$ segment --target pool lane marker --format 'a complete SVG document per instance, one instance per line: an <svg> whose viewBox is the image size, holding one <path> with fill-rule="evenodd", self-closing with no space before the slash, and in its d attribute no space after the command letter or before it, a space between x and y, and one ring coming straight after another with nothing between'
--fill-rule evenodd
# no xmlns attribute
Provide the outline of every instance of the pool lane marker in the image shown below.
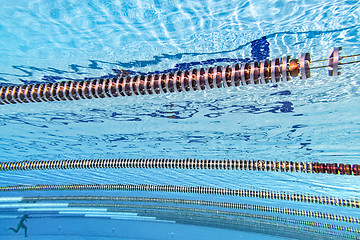
<svg viewBox="0 0 360 240"><path fill-rule="evenodd" d="M148 168L171 169L208 169L231 170L258 171L279 172L292 172L334 174L360 176L360 164L329 163L309 162L277 161L253 160L203 160L186 158L188 159L124 159L118 158L116 159L94 159L72 160L55 160L33 161L0 162L0 171L15 171L38 170L72 169L86 169L109 168Z"/></svg>
<svg viewBox="0 0 360 240"><path fill-rule="evenodd" d="M263 190L235 189L206 187L200 186L193 187L185 186L163 185L144 185L122 184L70 184L66 185L30 185L4 186L0 187L0 192L21 191L52 191L75 190L77 191L84 190L118 191L135 191L158 192L190 193L231 196L280 200L300 202L338 206L353 208L360 208L360 203L358 199L345 199L328 196L322 196L306 194L281 192L277 191Z"/></svg>
<svg viewBox="0 0 360 240"><path fill-rule="evenodd" d="M76 100L85 99L115 97L172 93L177 92L189 92L203 90L211 88L219 88L236 87L241 85L274 83L290 80L290 77L296 77L300 75L302 79L310 78L310 69L323 68L328 68L328 72L330 76L335 76L340 75L339 66L349 64L360 62L356 60L344 63L339 62L345 58L356 57L360 55L354 55L341 57L340 54L341 47L337 47L330 50L329 59L323 60L311 61L310 54L306 53L300 54L299 59L290 59L289 55L269 60L254 61L250 63L239 63L232 65L210 67L206 69L204 68L178 71L169 73L128 76L121 75L113 78L103 78L91 80L73 81L66 81L51 83L41 83L26 85L0 86L0 105L11 104ZM310 67L310 63L322 62L327 60L329 65Z"/></svg>

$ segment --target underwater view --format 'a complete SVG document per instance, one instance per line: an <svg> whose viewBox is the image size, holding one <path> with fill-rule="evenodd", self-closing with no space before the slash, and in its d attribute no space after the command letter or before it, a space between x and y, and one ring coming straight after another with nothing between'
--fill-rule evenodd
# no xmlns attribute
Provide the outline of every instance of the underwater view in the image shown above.
<svg viewBox="0 0 360 240"><path fill-rule="evenodd" d="M82 0L68 1L20 0L1 2L0 19L0 239L199 239L360 239L360 52L360 1L257 0L241 1L137 1Z"/></svg>

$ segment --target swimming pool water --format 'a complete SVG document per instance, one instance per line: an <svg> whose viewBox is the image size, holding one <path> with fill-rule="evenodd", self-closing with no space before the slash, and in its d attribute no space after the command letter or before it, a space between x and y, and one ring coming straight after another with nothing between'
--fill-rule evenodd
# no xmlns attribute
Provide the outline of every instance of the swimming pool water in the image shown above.
<svg viewBox="0 0 360 240"><path fill-rule="evenodd" d="M310 79L294 78L290 81L263 85L252 85L192 92L46 103L6 105L0 106L0 161L49 160L115 158L223 159L360 164L359 63L342 66L340 77L329 77L326 68L312 70ZM288 55L297 58L300 53L310 52L313 60L327 59L330 47L342 46L341 56L360 54L359 35L360 5L357 1L121 1L76 1L4 1L0 10L0 85L29 84L83 79L114 75L120 70L139 73L159 72L232 64L237 60L271 59ZM360 191L358 176L277 172L179 169L72 169L66 170L12 171L0 172L0 187L22 185L55 184L116 184L198 186L235 189L239 188L308 194L358 200ZM223 238L224 234L230 239L237 237L247 239L278 237L305 239L313 236L290 234L281 236L283 221L272 225L273 221L256 222L253 217L240 217L227 224L223 214L206 213L208 218L195 221L196 217L183 209L168 209L149 216L149 208L135 208L140 202L128 201L125 213L134 208L140 217L132 219L118 219L112 215L85 216L83 212L75 214L60 214L58 210L29 209L28 232L30 238L71 236L75 238L178 239ZM161 199L185 199L249 204L324 212L355 217L359 216L359 208L353 208L268 199L183 193L134 191L80 191L50 191L0 192L1 205L30 201L5 199L9 197L58 196L128 196ZM23 214L19 206L12 208L3 205L0 238L23 237L23 231L16 235L7 229L15 227ZM358 228L358 224L269 213L265 215ZM34 202L51 204L77 202L73 200L38 200ZM299 231L299 224L288 223L292 231ZM260 214L252 210L233 210L240 213ZM359 232L345 232L346 236L359 237ZM327 232L321 238L340 238ZM195 209L207 209L211 207L191 205ZM102 203L85 199L82 203ZM164 205L171 206L190 207L177 204ZM341 234L341 230L325 229ZM153 206L164 204L154 201ZM37 227L48 222L49 226Z"/></svg>

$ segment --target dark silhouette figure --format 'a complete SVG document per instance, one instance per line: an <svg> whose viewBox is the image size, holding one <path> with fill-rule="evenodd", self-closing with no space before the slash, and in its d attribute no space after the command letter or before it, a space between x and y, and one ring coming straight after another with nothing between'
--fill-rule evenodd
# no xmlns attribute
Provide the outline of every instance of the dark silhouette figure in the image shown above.
<svg viewBox="0 0 360 240"><path fill-rule="evenodd" d="M24 224L25 220L26 222L28 217L29 218L30 217L27 214L23 215L18 224L16 229L12 228L7 229L9 230L13 230L16 234L21 228L24 229L25 233L25 237L29 237L27 235L27 228Z"/></svg>

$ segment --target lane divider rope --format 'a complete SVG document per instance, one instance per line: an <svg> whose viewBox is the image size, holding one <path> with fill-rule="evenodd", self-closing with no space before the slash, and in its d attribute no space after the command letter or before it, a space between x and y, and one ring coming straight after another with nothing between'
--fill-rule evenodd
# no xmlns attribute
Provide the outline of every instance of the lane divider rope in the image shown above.
<svg viewBox="0 0 360 240"><path fill-rule="evenodd" d="M196 91L215 88L234 87L242 85L255 84L264 84L272 82L288 81L290 76L295 77L300 74L305 79L310 77L310 53L300 55L300 60L296 59L290 60L290 57L286 56L280 59L265 60L251 63L240 63L230 66L216 66L205 69L204 68L151 75L121 76L112 78L76 81L66 81L51 83L44 83L24 85L0 86L0 105L7 104L28 103L76 100L85 99L127 96L161 94L167 93Z"/></svg>
<svg viewBox="0 0 360 240"><path fill-rule="evenodd" d="M85 99L140 95L146 95L197 91L216 88L235 87L242 85L276 83L282 81L288 81L292 77L296 77L300 75L302 79L306 79L310 77L310 70L318 68L328 68L329 76L336 76L340 74L340 65L356 63L360 61L353 61L342 63L340 61L345 58L355 57L359 55L340 56L341 47L335 47L330 50L328 60L328 65L312 67L310 67L311 59L309 52L300 54L298 59L290 59L290 56L268 60L255 61L250 63L239 63L232 65L210 67L166 73L130 76L123 73L118 77L87 80L66 81L51 83L42 83L26 85L22 85L0 86L0 105L8 104L29 103L76 100ZM325 60L312 61L313 63L327 61Z"/></svg>
<svg viewBox="0 0 360 240"><path fill-rule="evenodd" d="M235 189L229 189L197 186L197 187L178 186L170 185L145 185L123 184L69 184L67 185L30 185L4 186L0 187L0 192L17 191L48 191L53 190L57 191L64 190L94 190L117 191L136 191L159 192L189 193L218 195L243 197L282 200L310 203L329 205L354 208L360 208L360 203L358 199L344 199L328 196L321 196L306 194L281 192L277 191L263 190Z"/></svg>
<svg viewBox="0 0 360 240"><path fill-rule="evenodd" d="M262 171L277 172L291 172L314 173L321 173L360 176L360 165L356 164L329 163L307 162L279 161L251 160L203 160L186 158L188 159L95 159L73 160L55 160L33 161L0 162L0 171L14 171L37 170L71 169L83 169L106 168L149 168L172 169L211 169L234 170Z"/></svg>

